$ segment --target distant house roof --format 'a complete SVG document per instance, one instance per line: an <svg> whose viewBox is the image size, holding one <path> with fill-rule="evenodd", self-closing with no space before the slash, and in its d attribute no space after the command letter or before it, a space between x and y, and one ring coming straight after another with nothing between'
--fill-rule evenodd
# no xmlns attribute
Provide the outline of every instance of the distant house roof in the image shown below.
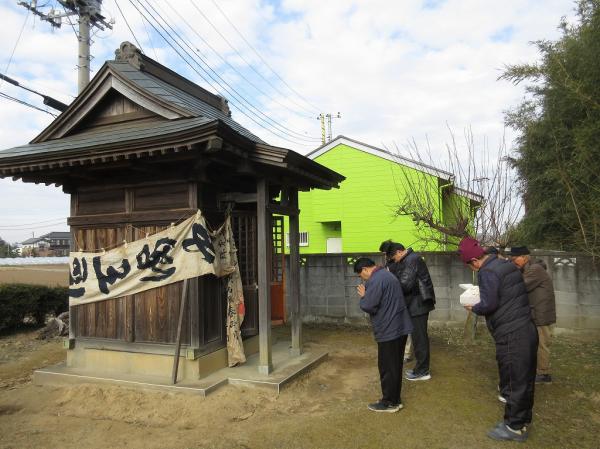
<svg viewBox="0 0 600 449"><path fill-rule="evenodd" d="M429 174L437 177L443 180L453 182L455 177L453 173L404 157L342 135L340 135L326 144L305 155L310 158L314 159L341 144L349 146L356 149L382 158ZM484 197L468 190L454 186L453 190L458 196L463 196L479 203L483 201Z"/></svg>
<svg viewBox="0 0 600 449"><path fill-rule="evenodd" d="M32 237L20 243L23 245L33 245L40 242L44 242L48 243L48 240L43 236L39 237Z"/></svg>
<svg viewBox="0 0 600 449"><path fill-rule="evenodd" d="M483 202L484 198L483 196L465 189L460 188L455 186L453 190L457 195L465 197L478 203L479 203Z"/></svg>
<svg viewBox="0 0 600 449"><path fill-rule="evenodd" d="M437 168L387 151L359 141L340 135L326 144L305 155L310 158L314 159L341 144L347 145L359 150L391 161L403 165L413 168L449 181L455 176L451 173Z"/></svg>
<svg viewBox="0 0 600 449"><path fill-rule="evenodd" d="M39 238L30 238L20 243L23 245L29 245L34 244L40 241L42 239L38 237Z"/></svg>
<svg viewBox="0 0 600 449"><path fill-rule="evenodd" d="M56 232L51 232L40 237L43 237L41 238L54 239L70 239L71 237L71 233L69 232L58 232L54 231Z"/></svg>

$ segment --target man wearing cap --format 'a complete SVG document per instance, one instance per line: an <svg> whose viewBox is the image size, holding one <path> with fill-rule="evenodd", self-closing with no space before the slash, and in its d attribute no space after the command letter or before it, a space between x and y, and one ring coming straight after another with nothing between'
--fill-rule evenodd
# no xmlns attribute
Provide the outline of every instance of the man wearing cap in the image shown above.
<svg viewBox="0 0 600 449"><path fill-rule="evenodd" d="M382 394L382 398L378 401L368 405L369 411L394 413L403 408L401 396L403 357L407 336L412 332L413 328L400 283L392 273L380 266L377 266L373 260L364 257L356 260L353 271L365 282L357 285L357 292L361 299L359 304L361 309L370 315L373 331L378 347L378 364Z"/></svg>
<svg viewBox="0 0 600 449"><path fill-rule="evenodd" d="M528 436L527 425L531 423L534 397L538 337L536 328L532 320L526 287L519 269L508 260L498 258L495 254L487 254L476 239L464 237L459 244L459 251L462 261L477 273L480 293L480 303L464 307L479 315L485 316L487 326L494 339L496 348L496 357L499 369L501 390L506 396L504 420L487 433L489 437L496 440L517 441L524 442Z"/></svg>
<svg viewBox="0 0 600 449"><path fill-rule="evenodd" d="M521 270L528 294L532 317L538 332L539 342L537 356L537 364L536 383L542 383L547 384L552 382L550 371L550 346L552 334L551 326L556 322L556 310L553 282L541 261L535 262L531 260L530 252L526 246L517 246L511 248L508 255L513 263Z"/></svg>

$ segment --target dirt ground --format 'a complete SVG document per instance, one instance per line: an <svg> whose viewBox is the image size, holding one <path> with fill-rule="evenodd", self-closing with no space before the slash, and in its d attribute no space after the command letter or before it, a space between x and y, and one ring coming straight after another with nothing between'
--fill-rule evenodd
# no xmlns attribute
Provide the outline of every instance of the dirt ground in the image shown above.
<svg viewBox="0 0 600 449"><path fill-rule="evenodd" d="M397 414L377 414L367 410L366 404L378 399L380 393L376 363L376 348L369 329L344 327L305 327L306 347L329 350L329 359L296 381L277 396L263 390L227 386L204 399L193 395L142 391L88 384L69 387L39 387L31 383L32 370L64 360L65 355L59 340L44 342L36 340L34 331L0 338L0 449L57 448L209 449L325 448L483 449L515 446L517 443L498 443L487 439L485 432L502 418L503 407L496 399L497 374L491 340L483 328L475 345L462 344L462 329L432 328L432 381L416 383L404 382L402 396L405 408ZM554 384L537 387L534 419L529 442L518 446L525 448L600 449L600 338L580 335L560 335L555 338L553 360ZM289 335L289 328L275 331Z"/></svg>

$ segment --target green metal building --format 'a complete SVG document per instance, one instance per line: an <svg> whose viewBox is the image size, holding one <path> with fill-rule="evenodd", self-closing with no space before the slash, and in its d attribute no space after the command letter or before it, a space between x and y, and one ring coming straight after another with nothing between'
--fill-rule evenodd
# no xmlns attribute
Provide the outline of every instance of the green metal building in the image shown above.
<svg viewBox="0 0 600 449"><path fill-rule="evenodd" d="M413 219L408 216L397 216L395 212L403 194L402 185L412 177L430 192L424 194L432 204L432 212L446 222L452 220L451 210L458 204L473 209L480 203L482 197L458 188L444 189L454 181L453 174L343 136L338 137L306 155L322 165L346 177L339 189L325 190L314 190L299 193L301 253L330 253L377 252L380 242L390 238L418 250L439 250L454 249L449 245L445 248L438 245L425 244L419 239Z"/></svg>

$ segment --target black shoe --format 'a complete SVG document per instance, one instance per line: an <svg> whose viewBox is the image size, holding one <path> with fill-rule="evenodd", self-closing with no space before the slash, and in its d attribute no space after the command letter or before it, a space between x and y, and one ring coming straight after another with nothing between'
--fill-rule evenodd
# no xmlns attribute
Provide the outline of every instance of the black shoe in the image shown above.
<svg viewBox="0 0 600 449"><path fill-rule="evenodd" d="M540 374L535 376L535 383L540 384L551 384L552 382L552 378L550 374Z"/></svg>
<svg viewBox="0 0 600 449"><path fill-rule="evenodd" d="M487 433L487 436L492 439L502 441L508 441L525 442L528 437L528 432L525 426L519 430L515 430L511 428L507 425L502 422L497 424L494 428Z"/></svg>
<svg viewBox="0 0 600 449"><path fill-rule="evenodd" d="M378 412L382 412L393 413L397 412L403 408L403 405L400 403L395 405L389 404L387 404L381 401L377 401L379 402L373 403L368 405L368 409L372 411Z"/></svg>

